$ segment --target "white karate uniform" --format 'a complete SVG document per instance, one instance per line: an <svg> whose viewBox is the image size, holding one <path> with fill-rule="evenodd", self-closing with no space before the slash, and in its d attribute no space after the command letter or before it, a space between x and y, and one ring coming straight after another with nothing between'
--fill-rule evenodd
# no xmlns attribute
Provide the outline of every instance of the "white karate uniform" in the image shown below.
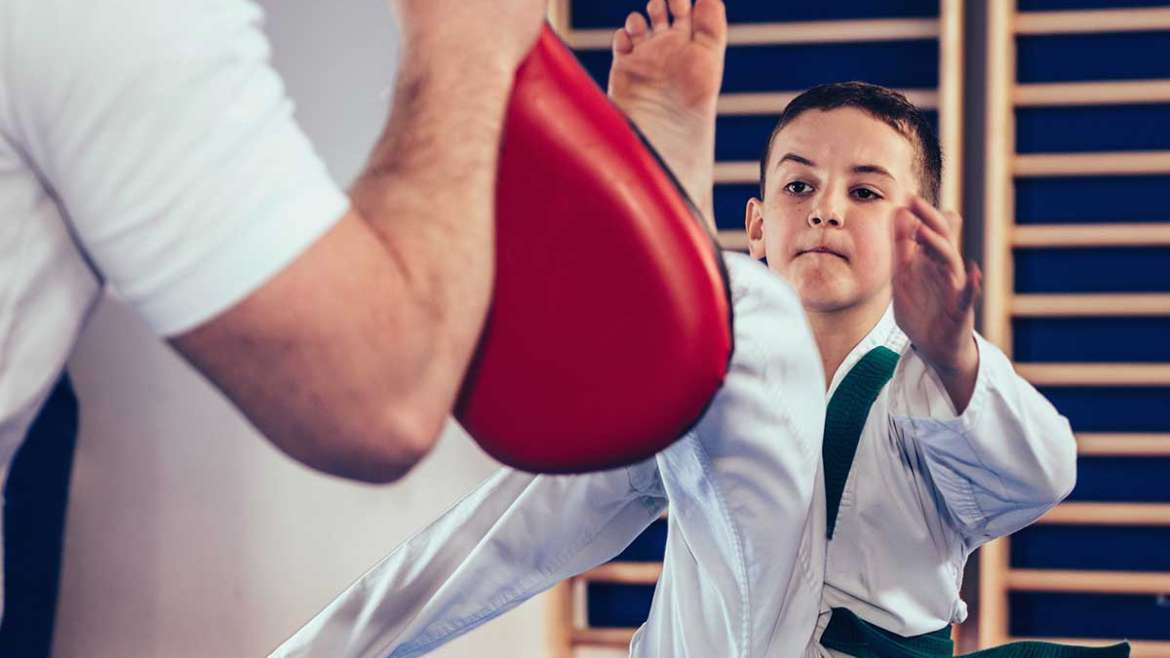
<svg viewBox="0 0 1170 658"><path fill-rule="evenodd" d="M957 416L947 393L888 313L845 359L825 394L822 374L793 294L780 280L739 254L727 254L735 311L735 352L727 382L696 429L654 459L624 469L578 476L534 476L505 469L377 565L272 655L277 656L408 657L422 654L508 610L538 592L616 556L669 505L667 548L650 615L630 645L631 657L835 657L817 642L833 607L847 607L866 620L904 636L933 631L966 616L958 591L967 554L980 543L1023 527L1068 494L1075 477L1075 444L1066 420L1014 371L1001 351L978 338L981 359L975 393L966 410ZM824 407L850 369L878 344L901 354L899 366L871 409L841 501L834 539L826 543L824 483L820 463Z"/></svg>
<svg viewBox="0 0 1170 658"><path fill-rule="evenodd" d="M1075 482L1076 444L1068 422L1045 398L1015 372L1009 360L998 348L976 335L980 358L976 387L968 406L959 415L936 374L910 345L909 339L895 324L892 308L850 353L835 373L826 402L844 377L863 356L880 344L901 355L895 374L876 399L870 411L841 500L833 539L829 542L818 636L828 621L831 607L846 607L866 621L905 637L934 631L966 618L967 610L959 595L966 558L979 545L1027 526L1070 493Z"/></svg>

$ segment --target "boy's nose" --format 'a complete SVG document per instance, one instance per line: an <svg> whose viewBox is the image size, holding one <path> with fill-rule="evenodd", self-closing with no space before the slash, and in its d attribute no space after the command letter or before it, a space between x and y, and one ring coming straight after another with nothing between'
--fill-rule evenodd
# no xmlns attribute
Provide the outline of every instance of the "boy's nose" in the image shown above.
<svg viewBox="0 0 1170 658"><path fill-rule="evenodd" d="M837 213L833 212L816 210L811 213L808 217L808 223L810 227L817 227L827 223L830 227L841 227L844 223Z"/></svg>

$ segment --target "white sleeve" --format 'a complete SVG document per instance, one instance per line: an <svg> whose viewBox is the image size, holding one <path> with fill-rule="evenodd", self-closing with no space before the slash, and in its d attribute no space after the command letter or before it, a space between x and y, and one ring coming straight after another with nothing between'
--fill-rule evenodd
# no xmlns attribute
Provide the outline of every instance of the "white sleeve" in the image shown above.
<svg viewBox="0 0 1170 658"><path fill-rule="evenodd" d="M1015 372L1009 359L995 346L976 335L980 360L975 391L967 408L958 417L947 392L931 368L912 350L904 354L893 381L891 421L903 439L915 442L925 456L933 483L951 513L953 523L972 547L1027 526L1066 497L1076 482L1076 443L1068 421L1039 392Z"/></svg>
<svg viewBox="0 0 1170 658"><path fill-rule="evenodd" d="M82 249L107 281L142 314L156 332L170 336L195 327L237 303L294 260L345 213L349 200L333 181L294 120L292 105L269 61L269 45L260 28L262 11L245 0L114 0L98 3L78 3L67 0L5 3L8 49L16 60L6 62L12 124L31 161L63 207Z"/></svg>
<svg viewBox="0 0 1170 658"><path fill-rule="evenodd" d="M652 459L632 467L583 475L539 476L503 469L424 531L407 541L362 577L272 655L303 658L401 658L421 655L500 615L564 579L612 559L660 515L666 505Z"/></svg>

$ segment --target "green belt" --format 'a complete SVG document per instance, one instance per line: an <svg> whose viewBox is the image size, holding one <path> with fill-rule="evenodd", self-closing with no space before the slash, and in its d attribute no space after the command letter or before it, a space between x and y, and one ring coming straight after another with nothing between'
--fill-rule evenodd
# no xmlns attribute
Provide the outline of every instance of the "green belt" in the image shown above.
<svg viewBox="0 0 1170 658"><path fill-rule="evenodd" d="M867 353L845 376L827 406L822 456L824 468L827 511L827 538L832 541L842 495L853 462L860 437L873 403L893 374L900 356L888 348L879 346ZM902 637L863 620L847 609L835 608L821 640L822 646L859 658L928 658L954 655L948 626L931 633L910 637ZM1098 648L1072 646L1041 642L1017 642L965 655L965 658L1122 658L1131 655L1128 643Z"/></svg>
<svg viewBox="0 0 1170 658"><path fill-rule="evenodd" d="M827 406L823 438L822 457L824 468L827 512L827 538L832 540L841 498L853 462L860 437L872 406L881 390L892 377L900 356L886 347L879 346L868 352L846 375L831 398Z"/></svg>

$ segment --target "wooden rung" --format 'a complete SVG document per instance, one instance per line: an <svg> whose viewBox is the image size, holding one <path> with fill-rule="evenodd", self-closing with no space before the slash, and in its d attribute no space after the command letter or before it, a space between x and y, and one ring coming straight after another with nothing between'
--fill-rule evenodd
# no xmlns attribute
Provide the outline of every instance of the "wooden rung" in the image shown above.
<svg viewBox="0 0 1170 658"><path fill-rule="evenodd" d="M1015 16L1014 29L1018 35L1031 35L1120 32L1127 31L1148 31L1170 29L1170 8L1133 8L1127 9L1021 12Z"/></svg>
<svg viewBox="0 0 1170 658"><path fill-rule="evenodd" d="M628 648L636 629L632 628L581 628L572 630L571 643L575 646L582 646L612 648Z"/></svg>
<svg viewBox="0 0 1170 658"><path fill-rule="evenodd" d="M1115 247L1164 246L1170 245L1170 222L1151 223L1066 224L1039 224L1015 225L1011 231L1012 246L1024 248Z"/></svg>
<svg viewBox="0 0 1170 658"><path fill-rule="evenodd" d="M1060 504L1040 518L1037 523L1057 525L1117 526L1170 526L1170 504L1158 503L1109 503L1073 502Z"/></svg>
<svg viewBox="0 0 1170 658"><path fill-rule="evenodd" d="M1170 80L1113 81L1060 83L1033 83L1016 85L1013 92L1014 103L1021 107L1088 105L1104 105L1170 102Z"/></svg>
<svg viewBox="0 0 1170 658"><path fill-rule="evenodd" d="M570 19L571 14L569 4L569 0L551 0L548 4L547 18L549 23L558 35L563 37L569 31Z"/></svg>
<svg viewBox="0 0 1170 658"><path fill-rule="evenodd" d="M1129 640L1131 647L1131 658L1170 658L1170 642L1162 641L1141 641ZM1013 637L1008 641L1036 641L1085 646L1106 646L1116 644L1123 640L1114 640L1079 638L1027 637Z"/></svg>
<svg viewBox="0 0 1170 658"><path fill-rule="evenodd" d="M1153 317L1170 315L1170 294L1150 293L1134 293L1130 294L1024 294L1016 295L1011 298L1011 314L1016 317Z"/></svg>
<svg viewBox="0 0 1170 658"><path fill-rule="evenodd" d="M627 584L634 585L653 585L657 583L662 570L661 562L612 562L597 567L588 571L581 575L582 580L591 583Z"/></svg>
<svg viewBox="0 0 1170 658"><path fill-rule="evenodd" d="M719 184L759 184L759 163L748 161L733 161L731 162L716 162L714 169L714 183Z"/></svg>
<svg viewBox="0 0 1170 658"><path fill-rule="evenodd" d="M1170 386L1170 364L1164 363L1017 363L1016 367L1019 373L1035 385L1043 386Z"/></svg>
<svg viewBox="0 0 1170 658"><path fill-rule="evenodd" d="M720 244L724 249L738 251L748 251L748 246L747 233L743 230L734 229L732 230L720 230L718 233L718 240Z"/></svg>
<svg viewBox="0 0 1170 658"><path fill-rule="evenodd" d="M777 115L801 92L794 91L790 92L762 93L728 93L720 96L717 108L718 114L726 116L747 115ZM903 89L899 91L918 107L928 109L936 109L939 103L939 93L931 89Z"/></svg>
<svg viewBox="0 0 1170 658"><path fill-rule="evenodd" d="M1144 152L1108 152L1041 154L1018 154L1014 157L1013 166L1015 175L1021 177L1153 174L1170 173L1170 151L1146 151Z"/></svg>
<svg viewBox="0 0 1170 658"><path fill-rule="evenodd" d="M735 46L865 42L872 41L895 41L937 38L939 34L939 23L937 19L877 19L731 24L728 29L728 46ZM616 25L611 29L586 29L569 31L566 41L575 49L595 50L610 49L615 30L620 26Z"/></svg>
<svg viewBox="0 0 1170 658"><path fill-rule="evenodd" d="M722 116L757 115L777 115L801 92L778 92L774 93L733 93L723 94L718 98L717 113Z"/></svg>
<svg viewBox="0 0 1170 658"><path fill-rule="evenodd" d="M1037 386L1170 386L1170 363L1017 363L1016 368L1020 375Z"/></svg>
<svg viewBox="0 0 1170 658"><path fill-rule="evenodd" d="M1012 569L1007 572L1007 584L1009 589L1019 591L1097 593L1114 594L1144 594L1157 595L1170 594L1170 572L1081 571L1077 570Z"/></svg>
<svg viewBox="0 0 1170 658"><path fill-rule="evenodd" d="M1093 457L1170 457L1170 434L1142 433L1077 433L1078 455Z"/></svg>

